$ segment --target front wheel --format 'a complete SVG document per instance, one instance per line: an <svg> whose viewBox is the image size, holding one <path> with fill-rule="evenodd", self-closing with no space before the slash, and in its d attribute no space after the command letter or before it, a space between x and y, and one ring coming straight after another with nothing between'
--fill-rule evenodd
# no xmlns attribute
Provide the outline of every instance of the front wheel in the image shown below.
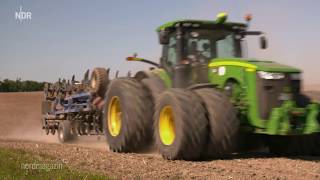
<svg viewBox="0 0 320 180"><path fill-rule="evenodd" d="M194 90L197 95L201 98L204 106L206 110L206 114L208 118L209 122L209 139L207 147L205 152L205 156L212 158L221 158L228 155L236 150L238 141L239 123L237 116L237 111L229 100L229 98L222 93L214 89L208 88L198 89Z"/></svg>
<svg viewBox="0 0 320 180"><path fill-rule="evenodd" d="M166 159L181 159L190 160L199 159L203 150L203 148L207 140L207 120L205 116L205 110L201 103L200 99L192 91L181 89L170 89L161 94L157 100L156 111L154 117L155 121L154 125L155 133L155 139L157 147L161 155Z"/></svg>

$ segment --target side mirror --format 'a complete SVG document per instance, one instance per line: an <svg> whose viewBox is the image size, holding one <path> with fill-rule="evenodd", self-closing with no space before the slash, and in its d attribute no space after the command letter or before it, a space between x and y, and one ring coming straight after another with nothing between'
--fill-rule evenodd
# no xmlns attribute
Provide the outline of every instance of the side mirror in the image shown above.
<svg viewBox="0 0 320 180"><path fill-rule="evenodd" d="M164 30L162 30L158 33L159 37L159 42L162 46L163 45L169 44L169 32Z"/></svg>
<svg viewBox="0 0 320 180"><path fill-rule="evenodd" d="M260 48L263 49L267 49L268 45L267 38L265 36L261 36L260 39Z"/></svg>

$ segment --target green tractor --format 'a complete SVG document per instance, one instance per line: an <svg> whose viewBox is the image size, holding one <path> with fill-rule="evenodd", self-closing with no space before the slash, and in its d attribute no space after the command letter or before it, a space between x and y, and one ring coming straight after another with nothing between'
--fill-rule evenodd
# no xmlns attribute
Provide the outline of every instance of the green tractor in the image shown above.
<svg viewBox="0 0 320 180"><path fill-rule="evenodd" d="M163 48L160 64L135 56L126 58L130 61L139 61L151 64L154 68L136 73L134 77L123 77L112 80L108 85L105 97L105 106L103 112L103 127L110 150L117 152L138 152L154 144L165 159L175 159L196 160L202 158L222 158L232 153L263 145L268 147L272 153L287 155L319 155L320 145L320 110L319 103L313 102L300 92L301 73L299 69L269 61L263 61L243 58L244 49L243 44L247 36L259 36L261 48L265 49L267 45L267 40L260 31L248 31L248 24L252 17L247 16L248 23L237 23L227 22L227 15L223 13L218 15L216 21L194 20L179 20L166 23L158 28L159 41Z"/></svg>

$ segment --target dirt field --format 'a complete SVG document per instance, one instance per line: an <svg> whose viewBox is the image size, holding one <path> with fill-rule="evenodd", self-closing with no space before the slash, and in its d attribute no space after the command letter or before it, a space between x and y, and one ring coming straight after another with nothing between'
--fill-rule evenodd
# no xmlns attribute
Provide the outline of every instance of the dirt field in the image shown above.
<svg viewBox="0 0 320 180"><path fill-rule="evenodd" d="M30 93L0 93L0 114L1 112L0 121L3 124L0 127L0 138L10 139L25 140L41 142L54 143L58 143L57 137L52 135L48 136L42 131L41 126L41 107L42 93L38 92L32 92ZM98 137L81 137L79 141L74 143L83 146L87 146L97 148L107 148L104 137Z"/></svg>
<svg viewBox="0 0 320 180"><path fill-rule="evenodd" d="M312 85L306 85L304 88L305 91L307 95L308 95L314 99L315 100L320 101L320 92L319 94L320 88L320 84L314 84Z"/></svg>
<svg viewBox="0 0 320 180"><path fill-rule="evenodd" d="M57 137L53 136L46 136L41 129L40 115L41 93L35 92L33 93L0 93L0 147L24 149L39 154L47 154L59 158L71 166L81 169L89 169L101 172L112 177L126 179L138 178L147 179L159 178L164 179L186 178L190 179L194 178L205 179L320 179L320 157L294 157L290 158L274 157L266 152L239 154L233 156L229 159L219 160L211 160L199 162L175 161L169 161L163 160L157 153L131 154L120 154L109 152L104 138L90 137L81 138L77 143L62 145L58 144ZM307 92L314 97L314 99L320 100L320 93L315 91Z"/></svg>
<svg viewBox="0 0 320 180"><path fill-rule="evenodd" d="M306 84L308 85L304 85L304 87L303 87L305 91L320 91L320 84Z"/></svg>

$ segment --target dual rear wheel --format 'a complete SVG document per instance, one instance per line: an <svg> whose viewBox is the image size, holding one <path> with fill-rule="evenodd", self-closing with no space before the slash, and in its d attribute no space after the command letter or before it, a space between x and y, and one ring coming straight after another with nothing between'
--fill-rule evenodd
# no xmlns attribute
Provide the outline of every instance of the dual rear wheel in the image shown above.
<svg viewBox="0 0 320 180"><path fill-rule="evenodd" d="M180 159L193 160L203 158L221 158L226 156L235 150L238 134L239 121L236 116L236 111L233 106L225 95L211 88L202 88L193 90L181 89L170 89L162 94L157 101L154 117L155 141L158 149L164 158L169 159Z"/></svg>
<svg viewBox="0 0 320 180"><path fill-rule="evenodd" d="M205 115L205 109L202 105L201 101L192 91L183 89L171 89L161 94L156 105L156 110L154 116L154 123L155 141L157 148L165 159L182 159L191 160L200 158L201 153L205 147L208 135L208 122Z"/></svg>
<svg viewBox="0 0 320 180"><path fill-rule="evenodd" d="M162 156L167 159L180 159L193 160L205 157L213 157L217 158L222 157L233 151L238 130L238 121L236 118L236 112L229 100L225 95L213 89L209 88L195 90L181 89L170 89L165 91L156 97L146 86L134 79L124 78L119 78L111 82L105 96L106 100L103 119L106 138L110 149L115 152L136 152L144 149L151 145L153 138L157 148Z"/></svg>

